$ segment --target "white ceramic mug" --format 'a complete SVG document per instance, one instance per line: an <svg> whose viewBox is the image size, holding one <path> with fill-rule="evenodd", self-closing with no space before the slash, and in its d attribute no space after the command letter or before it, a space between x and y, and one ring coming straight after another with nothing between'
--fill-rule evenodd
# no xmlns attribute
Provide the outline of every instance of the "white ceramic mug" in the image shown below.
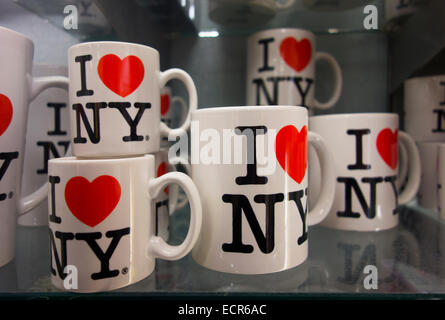
<svg viewBox="0 0 445 320"><path fill-rule="evenodd" d="M28 126L27 130L23 173L22 182L22 194L28 194L40 187L47 181L48 165L47 163L50 158L56 158L65 155L68 149L69 143L69 125L68 94L67 90L56 88L51 88L42 92L30 105L28 117ZM47 199L25 215L21 216L18 221L19 225L28 226L43 226L48 224L48 210ZM67 67L62 65L40 64L36 64L33 69L33 76L62 76L66 77L68 73Z"/></svg>
<svg viewBox="0 0 445 320"><path fill-rule="evenodd" d="M68 58L70 86L69 91L72 151L75 156L88 157L100 157L125 156L155 153L160 150L160 136L178 136L188 129L190 124L190 112L197 108L197 93L193 81L187 73L179 69L170 69L164 72L160 72L159 54L157 50L143 45L120 42L89 42L72 46L69 50ZM170 79L179 79L185 84L189 97L189 111L182 125L176 129L172 129L160 121L160 105L161 89Z"/></svg>
<svg viewBox="0 0 445 320"><path fill-rule="evenodd" d="M51 87L67 88L68 84L65 77L44 77L38 78L32 77L32 65L34 49L34 43L22 34L0 26L0 156L0 232L1 236L0 261L0 266L4 265L13 259L15 250L17 215L27 212L36 206L46 198L47 189L42 187L33 193L25 197L21 196L21 182L22 178L29 103L44 90Z"/></svg>
<svg viewBox="0 0 445 320"><path fill-rule="evenodd" d="M418 204L424 208L436 210L438 207L438 194L437 189L439 182L439 146L445 143L443 142L417 142L421 161L422 171L421 181L420 183L418 195Z"/></svg>
<svg viewBox="0 0 445 320"><path fill-rule="evenodd" d="M414 141L408 134L398 130L398 115L389 113L358 113L354 114L343 114L316 116L311 117L309 121L310 128L324 138L326 142L335 153L334 158L337 179L334 203L327 218L320 225L337 229L361 231L377 231L395 227L399 221L399 205L405 204L416 196L420 182L421 170L419 153ZM409 168L408 180L402 192L399 195L398 180L398 153L399 143L404 144L409 160L408 164ZM311 195L316 196L320 179L316 175L312 175L309 183ZM316 157L310 157L310 165L316 166Z"/></svg>
<svg viewBox="0 0 445 320"><path fill-rule="evenodd" d="M340 66L333 56L327 53L316 51L316 38L312 32L301 29L268 29L257 33L248 38L247 45L247 105L290 105L305 106L311 108L327 109L333 107L340 97L342 88L342 74ZM320 60L326 60L333 69L335 82L332 96L325 102L318 101L314 96L315 84L315 63Z"/></svg>
<svg viewBox="0 0 445 320"><path fill-rule="evenodd" d="M318 223L326 217L334 198L335 176L331 153L320 136L308 130L308 110L302 107L288 106L249 106L245 107L228 107L201 109L192 113L191 140L191 159L193 180L196 184L201 196L203 207L203 228L197 244L191 253L197 263L210 269L229 273L248 274L260 274L277 272L292 268L304 262L308 254L308 227ZM307 205L308 170L307 165L307 143L314 146L320 158L323 184L319 199L309 212Z"/></svg>
<svg viewBox="0 0 445 320"><path fill-rule="evenodd" d="M179 197L179 189L177 185L173 185L172 187L165 187L153 203L155 215L155 227L156 225L155 235L158 235L166 241L169 237L169 216L173 214L177 210L182 209L188 202L187 197ZM169 172L177 171L176 164L181 164L185 169L187 175L191 176L191 167L187 160L179 157L175 157L169 160L169 154L168 149L160 149L162 150L155 154L156 177L159 177Z"/></svg>
<svg viewBox="0 0 445 320"><path fill-rule="evenodd" d="M199 194L192 180L184 174L172 171L156 179L154 154L145 156L104 159L80 159L72 157L53 159L49 161L49 219L51 254L51 274L52 282L58 289L82 292L95 292L112 290L138 282L151 274L155 266L155 258L177 260L185 256L193 247L200 233L202 211ZM183 242L177 246L168 245L162 238L155 235L155 216L151 205L169 183L178 184L184 189L190 202L191 209L189 230ZM69 270L76 270L77 280L76 287L68 286L69 278Z"/></svg>
<svg viewBox="0 0 445 320"><path fill-rule="evenodd" d="M225 25L232 27L242 27L260 25L265 23L275 16L276 13L283 10L288 9L293 6L296 0L209 0L209 18L218 24Z"/></svg>
<svg viewBox="0 0 445 320"><path fill-rule="evenodd" d="M415 141L445 141L445 74L438 76L421 77L409 79L404 82L404 95L405 131L411 135Z"/></svg>
<svg viewBox="0 0 445 320"><path fill-rule="evenodd" d="M161 96L160 100L161 108L160 106L161 117L161 121L165 123L167 126L172 127L175 118L174 115L173 105L178 105L180 110L179 111L179 123L181 124L185 121L187 114L187 105L185 101L182 97L178 96L172 96L172 89L167 86L161 89ZM163 136L161 142L161 147L169 145L168 138L167 136Z"/></svg>

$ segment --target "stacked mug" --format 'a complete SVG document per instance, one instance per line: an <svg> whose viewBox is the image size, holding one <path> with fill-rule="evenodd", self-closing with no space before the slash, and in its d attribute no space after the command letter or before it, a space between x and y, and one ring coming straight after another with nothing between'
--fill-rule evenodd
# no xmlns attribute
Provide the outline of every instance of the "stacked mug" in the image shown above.
<svg viewBox="0 0 445 320"><path fill-rule="evenodd" d="M195 244L201 229L201 206L199 194L193 182L187 175L177 172L164 173L168 170L167 150L161 150L161 137L182 135L190 126L190 112L197 108L197 94L193 81L187 73L179 69L170 69L161 73L158 50L143 45L119 42L90 42L76 45L69 49L69 98L71 149L73 156L49 160L48 170L49 193L49 223L52 282L57 288L82 292L108 291L137 282L147 277L154 270L156 257L174 261L185 256ZM158 210L168 202L168 184L176 184L183 189L190 204L190 223L188 232L182 244L173 247L166 242L166 224L159 221ZM176 129L172 129L161 121L161 90L170 79L177 79L183 82L189 94L189 110L182 125ZM78 281L75 286L70 284L68 274L75 267Z"/></svg>

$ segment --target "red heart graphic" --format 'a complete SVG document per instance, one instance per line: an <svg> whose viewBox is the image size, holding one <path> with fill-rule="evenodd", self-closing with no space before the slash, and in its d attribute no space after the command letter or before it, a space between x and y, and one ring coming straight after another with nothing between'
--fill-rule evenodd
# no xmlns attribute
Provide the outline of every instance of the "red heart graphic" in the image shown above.
<svg viewBox="0 0 445 320"><path fill-rule="evenodd" d="M138 88L144 77L144 66L142 62L138 57L131 55L126 57L122 60L117 56L113 54L109 54L102 57L99 62L97 67L99 76L104 84L111 90L122 97L126 97Z"/></svg>
<svg viewBox="0 0 445 320"><path fill-rule="evenodd" d="M165 94L161 95L161 115L165 115L169 111L170 105L170 96L168 94Z"/></svg>
<svg viewBox="0 0 445 320"><path fill-rule="evenodd" d="M67 183L65 189L65 198L67 206L75 217L83 223L91 227L96 226L109 216L119 202L121 194L121 188L119 183L114 177L107 175L103 175L94 179L91 183L86 179L84 177L78 176L71 178Z"/></svg>
<svg viewBox="0 0 445 320"><path fill-rule="evenodd" d="M276 158L283 169L287 172L290 177L298 183L301 183L305 176L307 165L307 128L305 125L299 133L297 128L292 125L289 125L282 128L277 134L275 142L275 146Z"/></svg>
<svg viewBox="0 0 445 320"><path fill-rule="evenodd" d="M164 162L162 162L159 166L157 170L157 177L159 177L167 173L168 172L167 168L167 164ZM167 187L163 190L167 195L168 193L168 187Z"/></svg>
<svg viewBox="0 0 445 320"><path fill-rule="evenodd" d="M376 143L378 152L386 164L391 168L395 170L397 168L398 160L398 129L396 129L394 133L388 127L379 132Z"/></svg>
<svg viewBox="0 0 445 320"><path fill-rule="evenodd" d="M302 71L309 63L311 59L312 50L310 41L305 38L299 41L292 37L288 37L283 39L280 45L280 53L283 59L290 67L298 72Z"/></svg>
<svg viewBox="0 0 445 320"><path fill-rule="evenodd" d="M6 131L10 124L12 120L13 114L13 108L12 104L10 100L6 95L0 94L0 136Z"/></svg>

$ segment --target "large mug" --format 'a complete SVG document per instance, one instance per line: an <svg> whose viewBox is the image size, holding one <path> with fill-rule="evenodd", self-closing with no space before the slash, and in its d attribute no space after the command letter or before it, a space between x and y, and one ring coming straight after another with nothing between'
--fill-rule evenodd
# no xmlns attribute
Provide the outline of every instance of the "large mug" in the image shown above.
<svg viewBox="0 0 445 320"><path fill-rule="evenodd" d="M58 289L80 292L95 292L112 290L133 284L149 276L155 268L155 258L170 260L177 260L185 256L193 247L200 233L202 211L199 193L191 179L183 173L171 172L156 178L155 155L103 159L81 159L73 157L58 158L49 161L49 222L51 257L51 281ZM188 233L180 245L172 246L155 234L155 217L152 204L163 191L166 186L172 183L180 185L184 190L190 202L191 213ZM76 269L76 282L68 276Z"/></svg>
<svg viewBox="0 0 445 320"><path fill-rule="evenodd" d="M99 157L128 156L159 152L161 137L177 136L188 130L190 123L190 113L197 108L197 93L193 81L187 73L179 69L170 69L164 72L160 72L160 59L158 51L150 47L133 43L115 42L89 42L72 46L69 50L68 59L70 87L69 91L72 151L74 156L83 157ZM185 119L179 128L172 129L161 121L161 89L170 79L178 79L185 84L189 97L189 110Z"/></svg>
<svg viewBox="0 0 445 320"><path fill-rule="evenodd" d="M311 108L325 109L332 108L340 97L342 88L342 74L340 66L333 56L327 53L316 51L316 37L312 32L301 29L283 29L266 30L256 33L248 38L247 47L247 105L290 105L303 106ZM315 63L320 60L326 60L332 68L335 80L333 94L326 102L318 101L315 97Z"/></svg>
<svg viewBox="0 0 445 320"><path fill-rule="evenodd" d="M409 135L402 131L398 130L398 115L389 113L358 113L356 114L343 114L316 116L311 117L309 121L310 128L324 138L329 146L335 151L334 162L336 170L336 177L335 200L328 216L321 225L336 229L360 231L376 231L394 228L399 223L399 205L406 204L415 197L419 187L421 174L420 156L415 143ZM404 145L408 157L409 174L403 190L399 193L398 172L399 159L398 155L399 143ZM316 174L318 170L314 170L315 174L310 176L310 197L317 195L321 180ZM316 155L310 153L310 165L317 167Z"/></svg>
<svg viewBox="0 0 445 320"><path fill-rule="evenodd" d="M248 274L260 274L271 273L290 269L304 262L308 254L308 226L319 223L326 217L334 198L335 177L331 153L319 135L308 131L308 111L304 107L286 106L249 106L245 107L227 107L203 109L194 112L192 116L191 137L191 154L192 176L201 195L204 215L201 236L191 254L197 263L210 269L229 273ZM323 185L317 202L308 213L307 200L308 180L307 151L308 143L314 146L320 156Z"/></svg>
<svg viewBox="0 0 445 320"><path fill-rule="evenodd" d="M0 240L2 244L0 251L0 266L4 265L13 259L15 252L17 217L35 207L46 198L47 189L45 186L38 188L34 193L22 198L21 183L23 170L25 143L29 103L44 90L50 87L57 87L67 89L68 85L65 77L46 77L36 78L32 76L32 65L34 49L34 43L22 34L0 26L0 70L2 70L0 74L0 158L1 162L0 169Z"/></svg>

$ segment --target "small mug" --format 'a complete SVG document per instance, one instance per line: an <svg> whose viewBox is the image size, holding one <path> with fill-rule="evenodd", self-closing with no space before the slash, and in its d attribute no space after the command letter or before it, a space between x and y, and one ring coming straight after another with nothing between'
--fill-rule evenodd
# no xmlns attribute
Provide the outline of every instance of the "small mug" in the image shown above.
<svg viewBox="0 0 445 320"><path fill-rule="evenodd" d="M136 283L150 275L155 268L155 258L170 260L177 260L185 256L193 247L200 233L202 211L199 194L192 180L185 174L172 172L156 178L154 154L144 156L101 159L80 159L73 157L53 159L49 161L49 222L51 257L51 277L53 285L59 289L80 292L95 292L112 290ZM168 245L161 237L155 235L155 217L152 204L169 183L176 183L184 189L189 200L191 209L189 230L183 242L177 246ZM76 272L76 277L71 279L72 272Z"/></svg>
<svg viewBox="0 0 445 320"><path fill-rule="evenodd" d="M328 216L320 225L336 229L360 231L377 231L395 227L399 221L399 205L405 204L415 197L420 183L421 170L419 153L414 141L407 133L398 130L398 115L389 113L357 113L355 114L341 114L316 116L310 117L309 124L312 130L324 138L331 149L335 150L334 163L336 170L336 177L335 200ZM399 194L398 177L398 168L399 162L398 155L399 143L404 145L409 159L408 165L409 169L408 179L403 190ZM310 194L316 196L320 181L316 174L310 176ZM310 165L317 166L316 157L310 153Z"/></svg>
<svg viewBox="0 0 445 320"><path fill-rule="evenodd" d="M88 42L72 46L69 50L69 74L70 86L69 90L71 133L71 139L73 155L80 157L101 157L128 156L153 153L160 151L160 139L170 135L177 136L188 130L190 123L190 112L197 108L197 95L195 86L193 81L187 73L179 69L170 69L164 72L160 72L160 60L158 51L147 46L137 44L121 42ZM160 120L161 114L161 89L170 79L178 79L185 84L189 97L189 110L180 128L172 129Z"/></svg>
<svg viewBox="0 0 445 320"><path fill-rule="evenodd" d="M409 79L404 82L404 111L405 117L404 121L405 127L405 131L412 136L415 141L445 141L445 75L438 76L433 76L413 78Z"/></svg>
<svg viewBox="0 0 445 320"><path fill-rule="evenodd" d="M69 126L68 91L58 88L51 88L44 91L30 104L28 118L29 123L26 134L26 139L23 174L22 181L22 193L27 194L35 190L47 181L48 167L48 160L51 158L57 158L63 156L67 153L69 145ZM19 225L26 226L46 226L48 223L48 209L47 198L44 201L25 215L21 216L18 220ZM66 77L68 73L67 67L62 65L40 64L35 64L33 71L33 75L38 76L61 76Z"/></svg>
<svg viewBox="0 0 445 320"><path fill-rule="evenodd" d="M317 134L308 131L308 112L306 108L293 106L248 106L244 107L226 107L202 109L192 113L191 140L191 153L192 177L201 195L204 215L201 235L191 255L198 264L213 270L230 273L245 274L263 274L287 270L303 263L308 255L308 226L314 225L322 221L326 216L334 200L335 177L332 155L322 138ZM308 180L307 147L308 143L314 146L318 153L321 164L323 186L317 202L308 213L307 202Z"/></svg>
<svg viewBox="0 0 445 320"><path fill-rule="evenodd" d="M172 187L165 187L153 203L155 215L155 235L158 235L166 241L169 239L169 216L173 214L174 212L183 208L188 203L188 199L184 196L180 198L179 193L179 189L177 185L173 185ZM178 157L169 158L169 149L161 149L155 156L156 177L159 177L169 172L177 171L177 165L180 164L185 168L186 174L190 176L191 172L191 168L189 162L185 159Z"/></svg>
<svg viewBox="0 0 445 320"><path fill-rule="evenodd" d="M301 29L272 29L259 32L249 37L247 43L247 105L290 105L303 106L311 108L328 109L335 105L340 97L342 89L342 74L340 66L333 56L327 53L316 51L316 38L312 32ZM320 60L326 60L333 69L335 80L333 94L326 102L320 102L314 97L315 85L315 63Z"/></svg>
<svg viewBox="0 0 445 320"><path fill-rule="evenodd" d="M18 216L28 212L46 199L47 191L45 184L26 197L22 197L22 181L26 131L27 127L29 106L30 102L46 89L51 87L68 88L68 84L65 77L54 76L37 78L32 76L34 45L32 41L22 34L6 28L0 27L0 114L0 231L2 244L0 250L0 267L11 261L15 255L16 233L17 220Z"/></svg>

